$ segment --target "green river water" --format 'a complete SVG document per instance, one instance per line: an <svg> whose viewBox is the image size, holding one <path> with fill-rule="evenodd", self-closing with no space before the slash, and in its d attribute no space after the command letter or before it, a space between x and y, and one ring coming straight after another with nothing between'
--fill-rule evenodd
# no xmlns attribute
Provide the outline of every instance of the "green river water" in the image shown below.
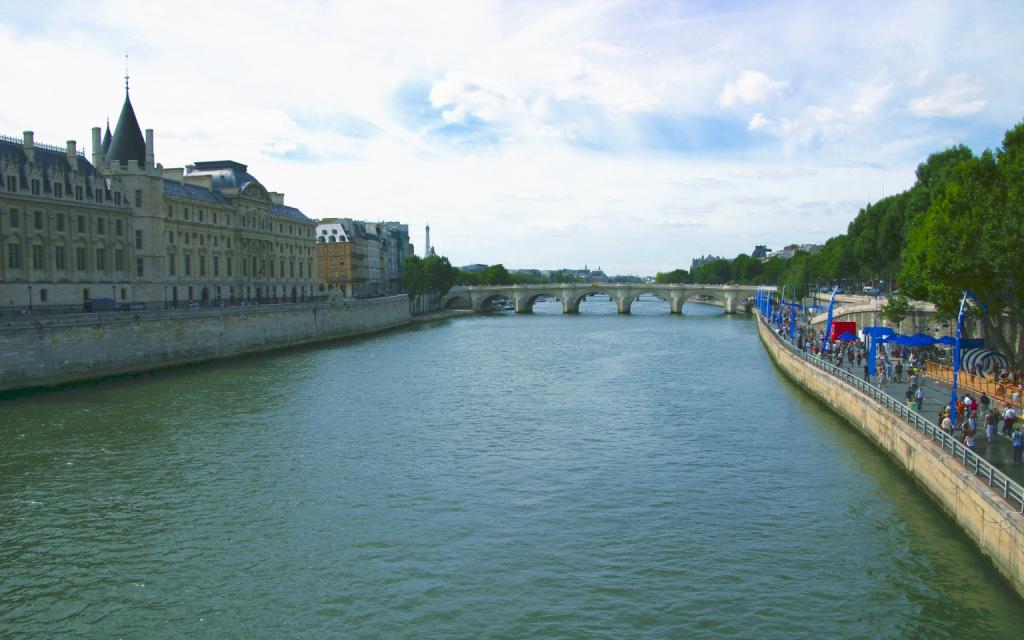
<svg viewBox="0 0 1024 640"><path fill-rule="evenodd" d="M677 638L1024 638L1024 605L969 540L909 478L855 430L780 375L760 346L752 320L689 303L683 316L669 316L666 303L646 298L619 317L610 301L587 301L578 316L563 316L557 303L537 303L537 314L465 317L343 342L0 400L0 637Z"/></svg>

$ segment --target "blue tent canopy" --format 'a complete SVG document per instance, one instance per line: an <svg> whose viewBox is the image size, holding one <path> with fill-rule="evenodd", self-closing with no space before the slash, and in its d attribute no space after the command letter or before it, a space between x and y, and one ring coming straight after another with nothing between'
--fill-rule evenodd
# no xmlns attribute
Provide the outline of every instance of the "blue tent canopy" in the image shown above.
<svg viewBox="0 0 1024 640"><path fill-rule="evenodd" d="M837 340L842 341L854 341L859 340L857 336L849 332L845 332L837 336Z"/></svg>

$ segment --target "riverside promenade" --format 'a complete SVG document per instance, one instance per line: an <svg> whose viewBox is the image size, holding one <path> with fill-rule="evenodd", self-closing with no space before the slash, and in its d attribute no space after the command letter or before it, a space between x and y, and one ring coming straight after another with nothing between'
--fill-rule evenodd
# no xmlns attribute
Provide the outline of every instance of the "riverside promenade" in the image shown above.
<svg viewBox="0 0 1024 640"><path fill-rule="evenodd" d="M979 416L976 437L975 452L996 468L1018 483L1024 485L1024 465L1012 465L1012 444L1009 438L1001 434L1002 420L997 423L997 432L991 444L987 441L983 419ZM940 410L948 406L951 398L951 386L924 374L921 378L921 384L924 388L924 396L920 415L930 422L936 422ZM905 391L909 385L908 376L904 374L902 383L887 383L884 389L878 389L897 402L905 404ZM863 379L863 366L844 362L842 369ZM995 401L992 406L1000 409L1000 417L1005 406ZM873 376L870 385L879 388ZM963 422L959 417L957 422Z"/></svg>
<svg viewBox="0 0 1024 640"><path fill-rule="evenodd" d="M912 408L845 369L798 349L785 339L758 314L758 334L769 355L781 371L844 418L884 452L923 488L992 562L1020 596L1024 598L1024 487L990 462L979 452L972 451ZM932 389L939 396L940 389Z"/></svg>

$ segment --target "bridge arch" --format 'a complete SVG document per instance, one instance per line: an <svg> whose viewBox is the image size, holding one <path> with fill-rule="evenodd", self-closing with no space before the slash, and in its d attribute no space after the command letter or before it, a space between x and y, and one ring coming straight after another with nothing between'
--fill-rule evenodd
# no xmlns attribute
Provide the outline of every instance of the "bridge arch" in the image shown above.
<svg viewBox="0 0 1024 640"><path fill-rule="evenodd" d="M470 309L472 308L470 300L466 297L459 295L453 295L448 297L447 297L443 304L444 309Z"/></svg>

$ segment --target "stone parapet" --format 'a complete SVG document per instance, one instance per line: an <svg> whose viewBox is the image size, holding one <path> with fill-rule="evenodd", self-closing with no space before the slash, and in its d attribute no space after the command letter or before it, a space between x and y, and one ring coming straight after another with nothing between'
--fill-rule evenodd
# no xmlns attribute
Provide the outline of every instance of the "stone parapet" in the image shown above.
<svg viewBox="0 0 1024 640"><path fill-rule="evenodd" d="M762 322L758 322L760 338L774 362L787 376L841 415L894 460L933 498L991 560L997 571L1007 579L1020 596L1024 598L1024 514L1020 513L1021 505L1008 500L986 483L985 476L972 466L965 466L958 455L954 455L911 425L904 417L866 393L806 361Z"/></svg>
<svg viewBox="0 0 1024 640"><path fill-rule="evenodd" d="M112 313L46 317L0 326L0 391L55 385L103 377L142 372L376 332L410 324L408 297L401 295L367 300L340 300L323 303L216 309L180 310L139 313Z"/></svg>

